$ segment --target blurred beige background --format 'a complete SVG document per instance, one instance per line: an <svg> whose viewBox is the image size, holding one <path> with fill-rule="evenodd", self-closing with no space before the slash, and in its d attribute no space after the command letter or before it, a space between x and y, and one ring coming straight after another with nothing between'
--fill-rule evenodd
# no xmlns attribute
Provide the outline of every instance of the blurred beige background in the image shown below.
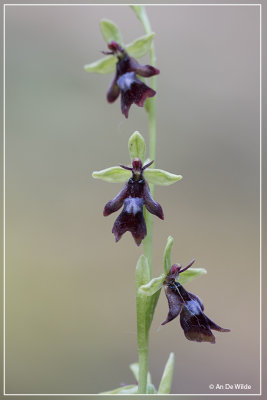
<svg viewBox="0 0 267 400"><path fill-rule="evenodd" d="M121 186L92 180L91 171L129 161L127 147L129 135L136 129L149 139L145 111L133 105L127 121L120 112L119 100L112 105L106 103L105 96L112 75L94 75L83 72L83 65L99 58L106 47L99 31L99 20L104 17L113 20L121 27L126 44L144 33L142 27L129 7L119 6L7 6L6 11L6 387L7 393L96 393L134 382L127 365L137 360L135 308L135 263L142 251L127 233L116 245L111 230L116 214L104 219L102 212L104 205L119 191ZM184 176L183 180L170 187L156 189L156 199L163 205L166 221L154 220L154 276L162 272L162 256L168 234L174 236L173 262L187 263L195 256L196 266L207 268L209 274L185 286L188 290L200 296L204 303L207 315L221 326L232 329L230 334L216 334L217 345L192 343L186 340L178 320L162 328L160 324L168 312L166 299L161 295L152 326L149 366L154 384L158 386L165 362L170 352L174 350L176 361L172 393L210 393L209 384L246 383L252 386L251 394L259 392L259 86L259 7L149 6L147 10L153 28L159 69L157 103L158 117L157 166ZM226 390L218 393L243 393Z"/></svg>

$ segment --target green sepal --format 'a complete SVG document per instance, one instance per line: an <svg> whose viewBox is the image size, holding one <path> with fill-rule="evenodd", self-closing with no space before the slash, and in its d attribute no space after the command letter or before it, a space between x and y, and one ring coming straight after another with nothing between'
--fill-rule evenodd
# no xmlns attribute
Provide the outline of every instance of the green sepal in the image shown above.
<svg viewBox="0 0 267 400"><path fill-rule="evenodd" d="M114 72L117 61L117 59L115 56L111 55L110 56L106 56L106 57L91 63L84 66L84 70L87 72L92 72L101 74L105 74L109 73Z"/></svg>
<svg viewBox="0 0 267 400"><path fill-rule="evenodd" d="M114 183L120 183L125 182L129 180L131 176L131 171L126 170L120 167L112 167L99 171L94 171L92 174L93 178L97 179L101 179L107 182Z"/></svg>
<svg viewBox="0 0 267 400"><path fill-rule="evenodd" d="M117 25L113 22L107 19L102 19L100 22L100 29L103 37L106 42L109 43L113 41L114 41L121 45L123 44L122 36L120 31Z"/></svg>
<svg viewBox="0 0 267 400"><path fill-rule="evenodd" d="M100 393L100 395L111 394L124 394L137 393L138 389L138 386L136 385L128 385L126 386L120 387L113 390Z"/></svg>
<svg viewBox="0 0 267 400"><path fill-rule="evenodd" d="M139 382L139 364L137 363L131 363L129 367L133 374L137 382ZM151 376L150 372L148 372L147 377L147 384L151 384L152 383L151 378Z"/></svg>
<svg viewBox="0 0 267 400"><path fill-rule="evenodd" d="M179 275L178 282L182 285L202 275L207 274L207 270L203 268L189 268L189 269L183 272Z"/></svg>
<svg viewBox="0 0 267 400"><path fill-rule="evenodd" d="M126 52L131 56L135 58L140 58L147 54L149 52L152 41L155 35L155 33L150 33L136 39L125 47Z"/></svg>
<svg viewBox="0 0 267 400"><path fill-rule="evenodd" d="M145 155L146 150L146 146L145 141L142 135L137 131L135 131L130 137L128 143L128 147L131 160L135 159L133 158L137 158L141 159L142 163L143 163Z"/></svg>
<svg viewBox="0 0 267 400"><path fill-rule="evenodd" d="M158 391L158 394L169 394L171 389L173 375L174 367L174 360L175 358L174 353L170 353L170 355L165 366L164 370L160 383Z"/></svg>
<svg viewBox="0 0 267 400"><path fill-rule="evenodd" d="M155 294L156 292L162 288L164 280L165 280L166 276L165 274L162 274L156 278L154 278L147 283L147 284L140 286L139 290L139 294L140 293L146 296L151 296ZM206 269L202 268L191 268L181 273L177 281L182 285L183 285L198 277L207 273Z"/></svg>
<svg viewBox="0 0 267 400"><path fill-rule="evenodd" d="M142 294L147 296L151 296L156 293L156 292L162 288L164 280L165 280L165 276L166 275L162 274L160 276L149 281L147 284L140 286L139 291Z"/></svg>
<svg viewBox="0 0 267 400"><path fill-rule="evenodd" d="M171 260L171 252L174 241L173 237L169 236L167 240L167 243L164 251L163 260L164 271L166 275L168 274L172 265Z"/></svg>
<svg viewBox="0 0 267 400"><path fill-rule="evenodd" d="M139 58L145 55L149 51L152 40L155 34L151 33L143 36L137 39L130 44L126 45L125 49L131 56L135 58ZM84 70L88 72L103 74L114 72L117 61L118 61L116 57L112 55L110 55L93 62L84 66Z"/></svg>
<svg viewBox="0 0 267 400"><path fill-rule="evenodd" d="M159 169L148 168L148 169L144 171L144 176L149 183L157 185L166 186L170 185L182 179L182 175L178 175Z"/></svg>

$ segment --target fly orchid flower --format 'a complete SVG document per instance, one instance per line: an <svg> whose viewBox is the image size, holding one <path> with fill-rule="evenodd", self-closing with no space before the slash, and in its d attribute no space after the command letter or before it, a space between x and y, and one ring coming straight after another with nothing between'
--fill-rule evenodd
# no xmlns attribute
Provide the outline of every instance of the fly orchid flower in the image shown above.
<svg viewBox="0 0 267 400"><path fill-rule="evenodd" d="M159 74L161 72L156 68L149 65L140 65L134 58L129 56L125 50L119 44L113 41L108 44L109 52L102 52L107 55L113 55L117 57L116 72L107 93L107 98L108 102L113 103L121 93L121 110L127 119L128 117L129 109L134 102L138 107L143 107L145 102L148 97L153 97L156 93L156 91L150 88L136 76L149 77Z"/></svg>
<svg viewBox="0 0 267 400"><path fill-rule="evenodd" d="M222 328L216 324L205 315L203 303L199 297L185 290L182 285L175 280L178 278L179 274L191 267L195 260L192 260L188 266L182 269L183 266L174 264L171 268L163 283L169 307L169 312L166 319L162 324L163 325L171 321L180 315L180 323L185 335L187 339L193 341L215 343L215 337L211 330L214 330L222 332L228 332L231 330Z"/></svg>
<svg viewBox="0 0 267 400"><path fill-rule="evenodd" d="M116 242L119 241L123 234L128 231L131 233L138 247L147 234L146 225L143 213L143 206L145 206L148 211L163 220L164 216L161 205L152 198L148 184L144 178L143 171L151 165L153 161L143 166L141 161L138 157L132 160L132 167L128 167L123 165L119 165L124 169L132 171L132 176L115 198L114 198L107 203L104 208L103 215L107 216L124 206L122 211L115 221L112 231L115 237Z"/></svg>

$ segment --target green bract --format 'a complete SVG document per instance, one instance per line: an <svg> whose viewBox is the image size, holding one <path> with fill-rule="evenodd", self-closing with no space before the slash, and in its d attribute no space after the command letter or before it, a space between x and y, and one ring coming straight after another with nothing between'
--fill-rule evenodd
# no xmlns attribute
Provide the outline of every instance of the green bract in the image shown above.
<svg viewBox="0 0 267 400"><path fill-rule="evenodd" d="M111 21L106 19L102 19L100 22L100 29L104 39L107 43L114 41L121 45L123 44L122 36L120 31L118 27L115 23Z"/></svg>
<svg viewBox="0 0 267 400"><path fill-rule="evenodd" d="M165 249L164 248L163 263L164 271L166 275L168 274L170 270L172 265L171 258L171 252L174 240L173 237L169 236L167 240L167 243Z"/></svg>
<svg viewBox="0 0 267 400"><path fill-rule="evenodd" d="M148 169L144 171L144 176L149 183L164 186L170 185L182 179L182 175L178 175L159 169L148 168Z"/></svg>
<svg viewBox="0 0 267 400"><path fill-rule="evenodd" d="M165 366L164 370L160 383L158 391L158 394L168 394L170 393L173 375L174 367L174 353L170 353L170 355Z"/></svg>
<svg viewBox="0 0 267 400"><path fill-rule="evenodd" d="M139 58L145 55L149 51L152 40L155 34L153 33L142 36L131 43L125 46L125 49L129 55L135 58ZM117 61L117 57L110 55L91 63L84 66L85 71L103 74L114 72ZM109 21L110 24L116 25ZM106 38L108 34L106 30Z"/></svg>
<svg viewBox="0 0 267 400"><path fill-rule="evenodd" d="M130 179L131 175L131 171L126 170L118 166L116 167L112 167L99 171L94 171L92 174L93 177L97 179L101 179L108 182L115 183L120 183L125 182Z"/></svg>
<svg viewBox="0 0 267 400"><path fill-rule="evenodd" d="M142 135L137 131L135 131L130 137L128 143L128 147L131 160L133 160L135 158L139 158L142 162L143 164L146 150L146 147L144 139Z"/></svg>
<svg viewBox="0 0 267 400"><path fill-rule="evenodd" d="M142 24L146 32L150 32L151 30L150 22L149 21L146 11L145 7L142 5L133 5L131 6L130 6Z"/></svg>
<svg viewBox="0 0 267 400"><path fill-rule="evenodd" d="M140 5L132 5L130 6L132 10L133 10L139 20L142 21L143 16L145 13L145 11L144 6Z"/></svg>

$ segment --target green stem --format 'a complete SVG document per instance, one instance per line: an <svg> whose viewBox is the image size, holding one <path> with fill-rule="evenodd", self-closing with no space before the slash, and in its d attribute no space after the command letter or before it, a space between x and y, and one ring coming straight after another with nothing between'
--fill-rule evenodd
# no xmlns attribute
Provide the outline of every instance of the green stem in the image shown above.
<svg viewBox="0 0 267 400"><path fill-rule="evenodd" d="M147 384L148 362L149 338L149 330L153 316L151 316L151 312L153 313L156 305L152 303L154 299L147 299L146 314L142 316L143 320L143 324L141 324L144 329L140 329L140 322L137 326L139 362L139 372L138 393L142 394L146 393ZM149 134L149 158L154 161L154 165L155 167L156 149L156 108L155 97L147 99L146 109L148 114ZM144 254L148 261L150 276L150 280L152 277L152 238L153 222L152 215L144 209L144 215L147 228L147 237L143 240ZM149 20L146 13L145 8L143 8L142 16L140 19L144 27L146 35L152 32ZM156 62L154 42L152 42L149 54L150 58L150 65L155 66ZM151 77L150 87L156 91L156 76ZM150 190L153 197L154 194L154 185L150 185ZM140 321L140 315L136 317Z"/></svg>
<svg viewBox="0 0 267 400"><path fill-rule="evenodd" d="M141 348L139 348L139 373L138 392L140 394L146 394L147 383L148 363L148 336L145 340L145 347Z"/></svg>
<svg viewBox="0 0 267 400"><path fill-rule="evenodd" d="M149 158L154 161L153 167L155 168L156 156L156 106L155 97L146 100L148 104L147 108L149 129ZM149 212L145 212L145 217L147 228L147 235L143 242L144 248L144 254L148 259L151 275L152 278L152 239L153 221L152 216ZM144 12L142 14L142 21L146 34L152 33L150 22L144 8ZM150 61L150 65L155 66L156 62L155 49L154 43L152 42L149 53ZM156 90L156 76L152 76L151 79L150 85L152 89ZM154 196L154 185L150 184L150 189L152 197Z"/></svg>
<svg viewBox="0 0 267 400"><path fill-rule="evenodd" d="M148 364L148 332L149 332L147 320L147 313L149 301L148 297L143 295L139 291L140 286L149 282L150 278L150 274L148 262L147 258L143 255L141 255L137 263L136 270L136 297L137 319L138 344L139 364L138 392L138 393L142 394L146 393L147 382Z"/></svg>

